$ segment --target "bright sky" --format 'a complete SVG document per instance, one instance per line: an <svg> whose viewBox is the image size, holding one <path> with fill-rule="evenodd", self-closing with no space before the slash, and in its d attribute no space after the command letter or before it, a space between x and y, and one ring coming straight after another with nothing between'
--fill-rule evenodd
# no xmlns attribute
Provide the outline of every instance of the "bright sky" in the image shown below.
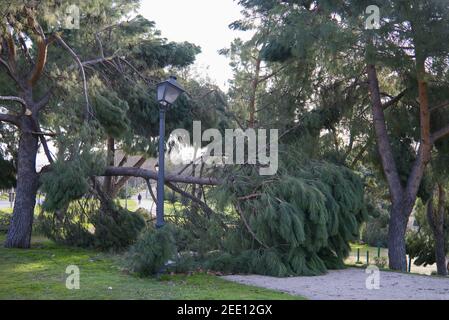
<svg viewBox="0 0 449 320"><path fill-rule="evenodd" d="M156 23L156 28L162 32L162 36L166 38L170 41L188 41L200 46L202 50L201 54L197 56L196 66L201 75L207 75L218 85L223 89L227 89L227 82L232 76L232 71L229 65L229 60L225 57L218 54L218 50L229 47L231 42L238 37L243 39L247 39L251 36L250 32L233 31L228 28L229 24L234 21L242 18L241 8L236 1L232 0L141 0L141 8L140 13L148 19Z"/></svg>

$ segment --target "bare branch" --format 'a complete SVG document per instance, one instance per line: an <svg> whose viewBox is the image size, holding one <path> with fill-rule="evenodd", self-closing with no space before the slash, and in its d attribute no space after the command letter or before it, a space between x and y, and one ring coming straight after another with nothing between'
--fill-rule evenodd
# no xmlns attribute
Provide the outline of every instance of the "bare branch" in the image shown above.
<svg viewBox="0 0 449 320"><path fill-rule="evenodd" d="M54 161L49 148L46 140L43 134L41 133L39 136L39 138L42 144L44 151L45 154L50 164L53 164L54 162Z"/></svg>
<svg viewBox="0 0 449 320"><path fill-rule="evenodd" d="M438 109L448 107L449 105L449 101L445 101L437 105L430 108L430 112L432 112Z"/></svg>
<svg viewBox="0 0 449 320"><path fill-rule="evenodd" d="M407 91L407 89L405 89L395 97L391 98L390 100L383 104L382 103L382 107L384 110L395 104L401 100L406 93Z"/></svg>
<svg viewBox="0 0 449 320"><path fill-rule="evenodd" d="M431 135L431 143L433 144L440 139L441 139L449 135L449 125L446 126L438 130Z"/></svg>
<svg viewBox="0 0 449 320"><path fill-rule="evenodd" d="M169 182L164 183L167 187L180 194L184 197L189 199L196 203L209 215L214 213L214 211L204 202L200 199L189 193L179 188L173 184Z"/></svg>
<svg viewBox="0 0 449 320"><path fill-rule="evenodd" d="M8 114L1 114L0 112L0 122L7 122L14 125L18 127L20 126L19 118L16 116Z"/></svg>
<svg viewBox="0 0 449 320"><path fill-rule="evenodd" d="M90 60L82 62L82 64L84 67L89 66L96 64L105 62L113 60L116 57L114 56L111 56L107 57L103 57Z"/></svg>
<svg viewBox="0 0 449 320"><path fill-rule="evenodd" d="M238 203L237 204L236 202L235 207L241 218L245 226L248 231L258 243L262 245L262 246L267 249L270 248L259 239L251 228L246 219Z"/></svg>
<svg viewBox="0 0 449 320"><path fill-rule="evenodd" d="M0 64L2 64L7 70L7 71L11 77L13 77L17 82L17 78L14 75L13 71L9 64L4 59L0 58Z"/></svg>
<svg viewBox="0 0 449 320"><path fill-rule="evenodd" d="M113 194L116 194L126 183L131 177L129 176L123 176L118 182L113 185ZM142 157L132 166L135 168L139 168L145 163L146 159L146 157ZM125 164L123 163L122 163L117 166L120 167L121 167Z"/></svg>
<svg viewBox="0 0 449 320"><path fill-rule="evenodd" d="M104 54L103 46L99 35L98 33L99 32L95 33L95 37L97 44L98 44L101 57L103 58L105 57Z"/></svg>
<svg viewBox="0 0 449 320"><path fill-rule="evenodd" d="M157 203L157 199L153 191L151 184L150 179L145 179L145 181L146 181L149 192L152 198L154 203Z"/></svg>
<svg viewBox="0 0 449 320"><path fill-rule="evenodd" d="M17 102L21 104L21 105L26 107L26 103L25 100L19 97L13 96L0 96L0 100L3 101L8 101Z"/></svg>
<svg viewBox="0 0 449 320"><path fill-rule="evenodd" d="M56 40L62 47L68 51L75 61L79 67L81 76L83 83L83 88L84 96L86 103L86 116L85 114L86 119L88 119L90 114L91 116L92 114L90 106L88 94L87 83L84 67L79 57L78 56L70 47L59 35L55 35Z"/></svg>
<svg viewBox="0 0 449 320"><path fill-rule="evenodd" d="M32 111L28 109L26 104L25 100L19 97L13 96L0 96L0 101L8 101L20 103L22 107L22 114L31 115L32 113Z"/></svg>

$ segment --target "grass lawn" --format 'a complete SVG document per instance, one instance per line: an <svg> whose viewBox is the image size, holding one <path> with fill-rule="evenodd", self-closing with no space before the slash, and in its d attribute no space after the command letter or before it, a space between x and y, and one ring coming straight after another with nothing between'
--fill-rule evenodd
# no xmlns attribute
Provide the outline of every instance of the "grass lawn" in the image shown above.
<svg viewBox="0 0 449 320"><path fill-rule="evenodd" d="M0 214L3 213L10 213L10 215L13 211L13 208L1 208L0 210Z"/></svg>
<svg viewBox="0 0 449 320"><path fill-rule="evenodd" d="M132 199L127 199L127 201L125 200L126 199L119 199L118 201L121 207L125 208L125 203L127 202L127 207L128 210L131 211L136 211L138 209L138 205L136 200Z"/></svg>
<svg viewBox="0 0 449 320"><path fill-rule="evenodd" d="M18 249L6 249L0 246L0 299L224 299L301 299L301 297L292 296L287 294L259 288L237 284L207 274L164 276L160 279L150 278L140 278L129 274L120 267L120 257L89 250L60 246L44 238L34 237L32 248L28 250ZM65 287L66 276L65 271L68 265L77 265L80 269L80 290L70 290ZM3 243L5 236L0 234L0 242Z"/></svg>

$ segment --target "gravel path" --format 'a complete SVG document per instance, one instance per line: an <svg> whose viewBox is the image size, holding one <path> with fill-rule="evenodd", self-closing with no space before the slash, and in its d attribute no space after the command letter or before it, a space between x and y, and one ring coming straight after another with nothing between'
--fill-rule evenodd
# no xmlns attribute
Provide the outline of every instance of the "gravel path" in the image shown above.
<svg viewBox="0 0 449 320"><path fill-rule="evenodd" d="M301 277L279 278L255 275L238 275L224 276L225 279L245 284L257 286L281 291L296 295L300 295L309 299L320 300L396 300L401 299L424 300L449 300L449 278L439 278L422 275L405 274L393 272L380 272L380 288L368 290L366 287L367 278L371 275L365 273L365 269L353 268L349 268L343 270L331 271L325 275L312 277Z"/></svg>

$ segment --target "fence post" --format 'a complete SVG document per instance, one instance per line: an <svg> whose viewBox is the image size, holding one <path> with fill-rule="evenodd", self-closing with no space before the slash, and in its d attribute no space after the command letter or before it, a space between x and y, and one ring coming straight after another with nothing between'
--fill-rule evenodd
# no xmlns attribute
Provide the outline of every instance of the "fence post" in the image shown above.
<svg viewBox="0 0 449 320"><path fill-rule="evenodd" d="M358 248L357 251L357 259L356 264L359 264L360 262L360 248Z"/></svg>
<svg viewBox="0 0 449 320"><path fill-rule="evenodd" d="M368 267L369 263L369 250L367 250L366 255L366 264Z"/></svg>

